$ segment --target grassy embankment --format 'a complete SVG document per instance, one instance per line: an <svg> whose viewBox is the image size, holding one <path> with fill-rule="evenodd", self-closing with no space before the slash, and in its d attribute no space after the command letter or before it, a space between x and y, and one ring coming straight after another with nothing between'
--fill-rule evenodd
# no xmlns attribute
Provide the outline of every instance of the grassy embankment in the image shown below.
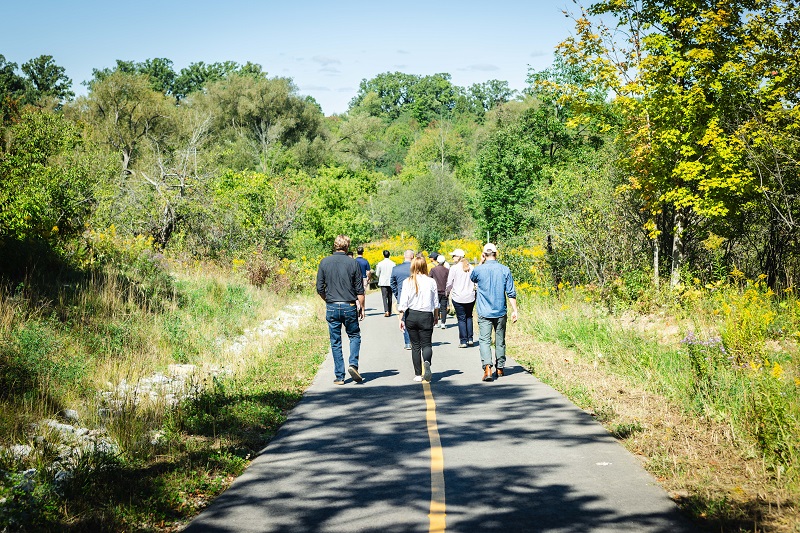
<svg viewBox="0 0 800 533"><path fill-rule="evenodd" d="M519 325L510 329L510 354L593 416L638 457L683 508L713 531L800 531L800 357L797 349L799 300L777 298L757 282L738 287L695 288L685 292L681 301L655 306L655 312L612 312L597 305L586 290L565 289L552 296L521 296L524 311Z"/></svg>
<svg viewBox="0 0 800 533"><path fill-rule="evenodd" d="M170 275L156 263L164 260L146 252L127 265L103 270L101 275L72 277L68 283L46 285L31 283L0 292L0 512L0 529L84 531L171 530L192 516L242 472L251 457L269 441L310 382L327 349L327 336L319 321L318 304L310 295L279 296L268 288L254 289L241 273L205 268L172 265ZM268 320L283 312L285 318L302 313L297 325L280 334L280 325Z"/></svg>

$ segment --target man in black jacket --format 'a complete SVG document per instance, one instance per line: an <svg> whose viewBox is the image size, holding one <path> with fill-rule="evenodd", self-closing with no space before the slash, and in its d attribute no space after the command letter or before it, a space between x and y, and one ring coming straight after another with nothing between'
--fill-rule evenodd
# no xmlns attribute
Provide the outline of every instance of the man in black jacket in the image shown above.
<svg viewBox="0 0 800 533"><path fill-rule="evenodd" d="M342 336L341 329L344 325L350 344L349 365L347 370L355 382L364 381L358 370L361 339L359 320L364 319L364 307L365 303L364 288L360 269L356 261L346 255L351 239L343 234L335 238L333 254L324 258L320 263L317 274L316 289L321 298L326 301L326 317L329 327L331 350L334 360L335 384L344 385L345 371L342 347Z"/></svg>

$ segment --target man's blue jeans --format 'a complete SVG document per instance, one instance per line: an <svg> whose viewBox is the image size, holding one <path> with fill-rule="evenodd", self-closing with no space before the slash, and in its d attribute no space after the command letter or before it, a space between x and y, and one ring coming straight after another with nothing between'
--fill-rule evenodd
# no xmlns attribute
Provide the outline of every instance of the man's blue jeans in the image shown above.
<svg viewBox="0 0 800 533"><path fill-rule="evenodd" d="M361 339L357 308L356 304L342 303L327 303L326 308L326 321L328 321L331 350L334 362L335 380L345 380L345 370L342 347L342 334L341 329L344 325L350 344L349 365L358 368Z"/></svg>
<svg viewBox="0 0 800 533"><path fill-rule="evenodd" d="M493 364L491 346L491 342L492 330L495 329L495 348L496 368L504 368L506 359L505 352L505 332L507 319L507 315L495 318L490 318L478 317L479 335L479 347L482 367Z"/></svg>

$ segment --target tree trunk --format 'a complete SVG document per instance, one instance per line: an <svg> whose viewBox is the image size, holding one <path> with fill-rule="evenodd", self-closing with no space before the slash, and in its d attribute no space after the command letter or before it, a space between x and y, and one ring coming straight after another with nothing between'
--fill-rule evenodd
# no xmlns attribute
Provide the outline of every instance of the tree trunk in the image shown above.
<svg viewBox="0 0 800 533"><path fill-rule="evenodd" d="M653 239L653 283L655 288L658 288L660 284L659 256L660 250L659 241L658 237Z"/></svg>
<svg viewBox="0 0 800 533"><path fill-rule="evenodd" d="M685 247L683 238L686 222L686 218L684 209L676 208L674 216L674 230L672 250L672 259L670 283L671 288L676 287L680 281L681 271L685 258Z"/></svg>

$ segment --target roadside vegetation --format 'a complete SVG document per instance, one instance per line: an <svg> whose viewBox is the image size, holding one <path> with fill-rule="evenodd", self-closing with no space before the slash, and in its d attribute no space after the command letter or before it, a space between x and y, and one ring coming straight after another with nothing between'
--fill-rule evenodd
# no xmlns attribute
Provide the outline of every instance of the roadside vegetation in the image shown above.
<svg viewBox="0 0 800 533"><path fill-rule="evenodd" d="M168 530L187 518L227 484L269 438L308 383L327 345L311 289L317 266L337 234L348 234L374 264L386 248L397 260L405 248L444 254L458 247L477 260L483 241L495 241L517 280L524 317L514 331L515 356L594 415L638 455L688 513L719 531L792 531L798 528L798 395L800 183L798 6L794 0L740 0L684 2L602 0L572 11L576 31L558 46L549 69L529 71L527 88L516 92L502 79L458 87L448 74L386 72L362 81L345 114L328 116L290 80L253 63L199 62L177 69L168 58L126 58L94 70L84 96L75 97L67 72L48 54L17 65L0 55L0 510L0 529ZM268 335L284 312L305 315L295 328ZM289 351L296 356L292 367L280 363Z"/></svg>

